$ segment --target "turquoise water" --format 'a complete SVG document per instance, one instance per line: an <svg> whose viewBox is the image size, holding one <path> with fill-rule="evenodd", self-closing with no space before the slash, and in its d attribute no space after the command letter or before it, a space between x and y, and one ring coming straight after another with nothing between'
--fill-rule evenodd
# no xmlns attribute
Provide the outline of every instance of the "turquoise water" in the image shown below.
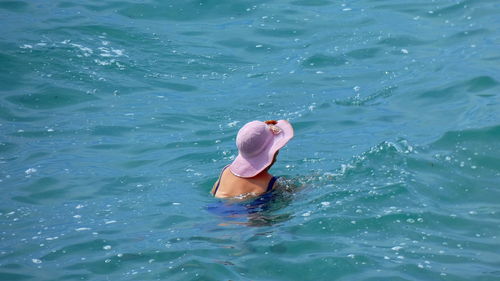
<svg viewBox="0 0 500 281"><path fill-rule="evenodd" d="M391 0L331 1L327 0L267 1L74 1L12 1L0 1L0 84L0 280L500 280L500 48L500 3L496 1L401 1ZM294 125L296 137L281 152L272 173L288 177L292 191L278 197L260 212L232 217L211 212L209 207L216 202L208 193L220 170L236 156L235 136L240 126L254 119L288 119Z"/></svg>

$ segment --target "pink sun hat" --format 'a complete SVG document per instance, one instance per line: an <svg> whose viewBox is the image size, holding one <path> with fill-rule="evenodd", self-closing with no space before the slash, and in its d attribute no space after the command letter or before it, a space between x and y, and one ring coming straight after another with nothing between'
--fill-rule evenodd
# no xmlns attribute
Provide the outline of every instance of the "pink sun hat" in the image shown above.
<svg viewBox="0 0 500 281"><path fill-rule="evenodd" d="M276 121L272 120L267 122L257 121L253 121L246 124L239 130L236 138L236 142L239 154L230 165L229 168L234 175L245 178L253 177L261 172L272 163L275 153L284 146L294 136L294 132L293 128L289 122L285 120L280 120Z"/></svg>

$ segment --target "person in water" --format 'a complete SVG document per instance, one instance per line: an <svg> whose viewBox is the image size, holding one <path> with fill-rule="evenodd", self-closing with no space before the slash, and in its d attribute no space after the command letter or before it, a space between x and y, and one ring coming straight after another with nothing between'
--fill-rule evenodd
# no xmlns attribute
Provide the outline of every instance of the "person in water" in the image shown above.
<svg viewBox="0 0 500 281"><path fill-rule="evenodd" d="M212 188L211 193L214 197L221 198L235 198L244 199L259 196L273 190L277 177L272 176L269 172L269 170L275 162L279 151L293 137L294 133L293 128L289 122L285 120L269 120L264 122L260 121L253 121L246 124L240 129L237 135L236 142L238 149L238 155L232 163L224 167L218 179Z"/></svg>

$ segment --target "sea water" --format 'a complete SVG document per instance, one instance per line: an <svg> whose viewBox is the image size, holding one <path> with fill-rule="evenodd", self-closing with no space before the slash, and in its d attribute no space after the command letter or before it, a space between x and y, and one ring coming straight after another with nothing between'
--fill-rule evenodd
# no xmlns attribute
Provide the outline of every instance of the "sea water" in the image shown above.
<svg viewBox="0 0 500 281"><path fill-rule="evenodd" d="M372 1L296 0L258 1L183 1L135 0L85 1L65 0L43 1L10 0L0 2L0 257L0 280L500 280L500 3L495 0ZM295 126L295 137L281 152L271 173L287 178L287 191L256 211L245 213L241 206L234 212L212 212L210 206L222 204L208 194L220 171L236 157L235 137L238 129L248 121L286 118Z"/></svg>

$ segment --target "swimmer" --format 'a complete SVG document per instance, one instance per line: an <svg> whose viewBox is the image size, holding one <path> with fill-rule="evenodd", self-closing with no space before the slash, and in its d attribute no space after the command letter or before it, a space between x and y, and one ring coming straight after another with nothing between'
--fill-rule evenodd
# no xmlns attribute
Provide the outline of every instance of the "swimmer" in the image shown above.
<svg viewBox="0 0 500 281"><path fill-rule="evenodd" d="M253 121L246 124L240 129L237 135L236 142L238 149L238 155L232 163L224 167L218 179L212 188L211 193L214 197L221 198L226 198L245 199L262 195L274 189L277 177L272 176L269 172L269 170L275 162L280 149L293 137L294 133L293 129L290 123L284 120L269 120L264 122L260 121Z"/></svg>

